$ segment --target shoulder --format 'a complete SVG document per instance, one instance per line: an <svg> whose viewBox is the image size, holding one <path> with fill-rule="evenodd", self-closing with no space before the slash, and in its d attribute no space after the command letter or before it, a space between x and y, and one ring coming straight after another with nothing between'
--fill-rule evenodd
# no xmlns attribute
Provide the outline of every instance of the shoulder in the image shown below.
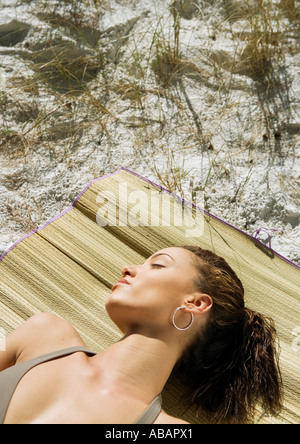
<svg viewBox="0 0 300 444"><path fill-rule="evenodd" d="M68 322L56 315L48 313L40 313L30 318L18 329L12 334L17 350L17 362L21 362L37 356L49 353L53 351L74 346L85 346L85 345L75 328Z"/></svg>
<svg viewBox="0 0 300 444"><path fill-rule="evenodd" d="M40 313L29 318L20 328L27 339L34 339L36 341L47 339L57 339L62 337L67 338L73 335L76 331L72 325L60 317L56 315L49 313Z"/></svg>
<svg viewBox="0 0 300 444"><path fill-rule="evenodd" d="M62 318L57 315L50 313L39 313L31 317L24 323L22 327L28 329L32 330L32 329L44 331L46 326L47 327L55 327L59 329L59 330L64 329L64 330L73 328L70 323L69 323Z"/></svg>
<svg viewBox="0 0 300 444"><path fill-rule="evenodd" d="M169 425L176 424L189 424L188 422L183 420L179 418L177 418L167 414L165 411L162 411L155 422L155 424L171 424Z"/></svg>

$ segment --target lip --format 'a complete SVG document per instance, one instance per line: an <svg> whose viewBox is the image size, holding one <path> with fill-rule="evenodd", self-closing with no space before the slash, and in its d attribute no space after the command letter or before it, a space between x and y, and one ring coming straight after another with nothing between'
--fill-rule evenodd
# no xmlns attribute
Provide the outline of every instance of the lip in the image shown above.
<svg viewBox="0 0 300 444"><path fill-rule="evenodd" d="M120 279L112 288L112 292L118 285L130 285L128 281L125 279L124 278Z"/></svg>

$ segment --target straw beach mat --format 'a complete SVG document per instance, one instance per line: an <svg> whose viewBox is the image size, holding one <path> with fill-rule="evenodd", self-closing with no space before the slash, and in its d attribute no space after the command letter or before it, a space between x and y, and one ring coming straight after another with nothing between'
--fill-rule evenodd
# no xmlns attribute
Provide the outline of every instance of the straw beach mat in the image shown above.
<svg viewBox="0 0 300 444"><path fill-rule="evenodd" d="M189 211L189 216L180 219L180 211L184 206L182 201L159 186L129 170L122 168L115 173L93 181L79 196L71 207L41 228L28 235L2 256L0 264L0 329L7 334L19 326L29 317L39 312L53 312L69 321L79 332L90 349L96 352L106 348L120 338L120 332L106 314L104 304L113 284L119 280L123 265L142 263L157 250L171 246L196 245L212 250L226 259L241 278L246 291L246 302L248 306L274 318L280 336L281 360L285 391L285 408L279 418L258 417L258 421L264 423L299 423L300 417L300 269L273 252L258 241L215 217L187 204L182 214ZM168 383L163 394L163 407L173 415L180 415L192 423L201 423L206 419L196 417L193 411L189 411L182 415L180 399L181 393L180 384Z"/></svg>

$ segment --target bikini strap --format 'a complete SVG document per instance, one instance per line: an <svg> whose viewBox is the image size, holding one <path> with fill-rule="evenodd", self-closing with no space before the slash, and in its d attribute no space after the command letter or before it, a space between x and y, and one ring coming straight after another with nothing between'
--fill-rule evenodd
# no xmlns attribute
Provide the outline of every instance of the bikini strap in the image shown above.
<svg viewBox="0 0 300 444"><path fill-rule="evenodd" d="M143 414L136 422L135 424L153 424L162 410L162 399L161 395L158 395Z"/></svg>
<svg viewBox="0 0 300 444"><path fill-rule="evenodd" d="M28 372L33 368L43 363L79 352L83 352L93 357L96 354L84 347L76 346L65 349L60 350L41 356L25 361L8 368L0 373L0 397L1 401L0 410L0 424L3 424L11 399L19 383L24 376Z"/></svg>

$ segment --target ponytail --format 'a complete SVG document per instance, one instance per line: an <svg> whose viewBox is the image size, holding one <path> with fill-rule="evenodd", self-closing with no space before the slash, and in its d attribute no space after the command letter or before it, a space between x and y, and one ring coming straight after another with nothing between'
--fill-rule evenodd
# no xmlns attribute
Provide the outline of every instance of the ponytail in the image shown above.
<svg viewBox="0 0 300 444"><path fill-rule="evenodd" d="M260 404L264 412L275 416L280 411L282 398L282 387L276 342L276 333L273 320L250 309L244 307L243 288L235 273L223 259L206 250L202 250L197 247L184 247L195 253L195 248L199 258L202 254L201 269L201 282L196 283L209 291L214 303L211 316L204 330L200 332L186 351L177 366L186 388L185 400L196 407L200 411L204 411L209 415L211 422L247 423L253 421L257 404ZM235 294L235 303L233 303L233 290ZM224 264L222 270L220 273L220 264ZM206 260L210 258L210 265Z"/></svg>

